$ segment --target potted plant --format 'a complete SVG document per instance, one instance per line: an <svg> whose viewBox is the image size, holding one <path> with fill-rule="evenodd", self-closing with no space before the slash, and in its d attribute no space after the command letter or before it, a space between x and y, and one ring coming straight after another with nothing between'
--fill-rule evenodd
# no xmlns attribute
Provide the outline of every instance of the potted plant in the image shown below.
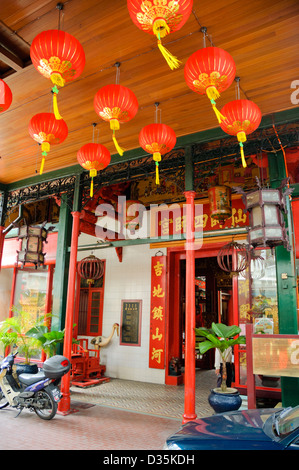
<svg viewBox="0 0 299 470"><path fill-rule="evenodd" d="M64 330L54 331L50 331L46 325L36 325L27 332L26 336L30 337L36 340L40 347L40 348L44 350L48 358L56 354L56 348L59 343L63 343L64 339Z"/></svg>
<svg viewBox="0 0 299 470"><path fill-rule="evenodd" d="M30 360L32 356L38 352L39 346L34 338L26 337L26 333L34 324L35 320L31 313L14 308L15 316L5 319L2 323L0 333L2 344L6 341L6 346L10 346L16 344L20 353L24 358L24 362L23 367L18 363L18 371L22 368L22 372L27 372L34 373L38 371L37 364L32 364Z"/></svg>
<svg viewBox="0 0 299 470"><path fill-rule="evenodd" d="M229 387L227 387L226 380L227 376L226 365L226 355L227 349L239 344L245 344L246 340L245 336L238 336L242 329L235 325L230 326L220 323L214 323L213 321L211 329L201 328L196 328L195 331L197 337L204 337L204 340L199 340L196 344L196 349L199 349L200 353L204 354L209 350L213 348L217 348L221 356L223 366L221 387L213 388L209 397L209 403L216 412L221 412L234 410L238 409L241 405L242 400L237 389Z"/></svg>
<svg viewBox="0 0 299 470"><path fill-rule="evenodd" d="M0 331L0 342L2 346L1 350L0 351L0 356L2 355L4 358L5 354L6 348L12 346L17 343L18 336L16 332L12 331L6 331L2 323L1 322Z"/></svg>

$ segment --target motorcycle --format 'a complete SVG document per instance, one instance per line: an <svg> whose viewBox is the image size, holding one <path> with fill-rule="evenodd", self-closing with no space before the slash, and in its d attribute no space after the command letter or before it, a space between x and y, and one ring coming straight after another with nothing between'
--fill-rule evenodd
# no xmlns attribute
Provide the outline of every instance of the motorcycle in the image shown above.
<svg viewBox="0 0 299 470"><path fill-rule="evenodd" d="M54 356L46 360L43 364L43 368L35 373L23 373L14 362L18 352L15 352L4 358L0 366L0 410L8 406L10 406L20 410L16 417L21 413L24 408L34 411L41 419L48 420L52 419L56 415L61 395L59 385L62 376L66 374L71 368L71 363L66 357L59 355Z"/></svg>

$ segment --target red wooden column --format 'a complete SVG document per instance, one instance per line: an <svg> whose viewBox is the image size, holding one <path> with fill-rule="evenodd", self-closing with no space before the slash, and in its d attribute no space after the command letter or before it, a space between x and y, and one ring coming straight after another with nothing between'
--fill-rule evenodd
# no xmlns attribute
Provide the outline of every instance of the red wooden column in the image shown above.
<svg viewBox="0 0 299 470"><path fill-rule="evenodd" d="M186 300L185 323L185 405L183 417L183 423L196 419L195 406L195 321L195 263L194 240L194 219L195 213L194 202L195 192L191 190L185 192L186 202L186 273Z"/></svg>
<svg viewBox="0 0 299 470"><path fill-rule="evenodd" d="M4 241L5 237L5 233L3 233L3 232L5 228L4 226L0 226L0 272L1 270L2 257L3 251Z"/></svg>
<svg viewBox="0 0 299 470"><path fill-rule="evenodd" d="M247 387L248 405L248 409L256 409L256 395L255 380L255 376L253 372L253 350L252 346L253 328L253 324L246 324L246 351L247 373Z"/></svg>
<svg viewBox="0 0 299 470"><path fill-rule="evenodd" d="M69 269L67 300L65 322L65 331L63 355L70 360L71 359L72 343L73 317L75 297L76 269L78 243L80 220L80 211L72 212L73 221ZM70 372L64 376L63 376L61 384L61 392L63 396L59 404L58 409L60 413L65 414L70 413Z"/></svg>
<svg viewBox="0 0 299 470"><path fill-rule="evenodd" d="M51 319L46 316L51 313L52 301L52 297L53 279L54 265L50 264L48 267L47 288L45 306L45 321L48 328L50 327L51 323ZM41 356L41 360L43 363L46 359L46 354L44 350L42 350Z"/></svg>

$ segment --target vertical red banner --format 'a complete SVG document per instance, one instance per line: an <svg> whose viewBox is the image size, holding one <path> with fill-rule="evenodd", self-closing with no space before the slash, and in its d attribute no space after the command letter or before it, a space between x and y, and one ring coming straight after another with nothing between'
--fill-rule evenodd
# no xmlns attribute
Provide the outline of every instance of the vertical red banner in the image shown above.
<svg viewBox="0 0 299 470"><path fill-rule="evenodd" d="M165 365L165 327L166 321L165 317L166 313L166 256L152 256L151 273L151 305L150 328L149 353L149 367L152 368L164 369Z"/></svg>

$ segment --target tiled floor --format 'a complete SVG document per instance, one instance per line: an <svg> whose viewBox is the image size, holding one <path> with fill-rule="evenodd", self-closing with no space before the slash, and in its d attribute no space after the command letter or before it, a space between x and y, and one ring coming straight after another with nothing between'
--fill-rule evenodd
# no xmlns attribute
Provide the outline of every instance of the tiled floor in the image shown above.
<svg viewBox="0 0 299 470"><path fill-rule="evenodd" d="M75 387L71 387L71 404L74 411L66 416L56 415L54 419L48 422L40 419L35 414L25 410L16 418L17 411L9 407L0 411L0 450L28 449L37 450L161 450L166 438L180 427L184 410L184 386L169 386L111 379L111 381L94 387L83 389ZM212 411L207 401L208 392L215 384L215 376L214 371L199 371L197 375L196 398L196 410L198 417L211 415Z"/></svg>
<svg viewBox="0 0 299 470"><path fill-rule="evenodd" d="M71 387L71 399L75 401L82 401L103 406L107 406L121 409L167 417L181 419L184 412L184 385L176 386L153 384L127 380L111 379L110 382L104 383L95 387L85 388ZM207 371L201 370L196 371L196 414L200 417L211 415L212 410L208 403L208 396L211 390L216 384L216 378L214 370Z"/></svg>

